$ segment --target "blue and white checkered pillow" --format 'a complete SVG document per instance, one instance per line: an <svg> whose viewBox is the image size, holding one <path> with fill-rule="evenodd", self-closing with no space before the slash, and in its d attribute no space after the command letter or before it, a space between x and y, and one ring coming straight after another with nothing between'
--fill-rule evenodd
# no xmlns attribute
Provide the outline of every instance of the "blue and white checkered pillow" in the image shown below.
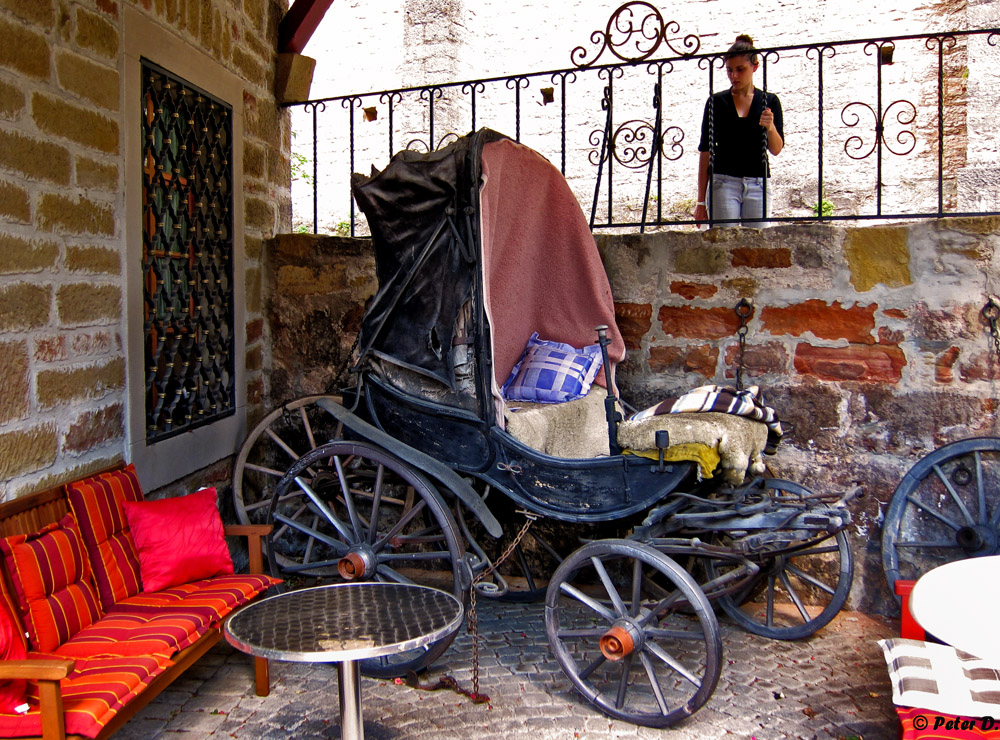
<svg viewBox="0 0 1000 740"><path fill-rule="evenodd" d="M588 392L602 364L602 357L600 346L596 344L579 349L563 343L538 339L536 331L531 336L521 357L502 388L502 393L507 400L541 403L559 403L584 397Z"/></svg>

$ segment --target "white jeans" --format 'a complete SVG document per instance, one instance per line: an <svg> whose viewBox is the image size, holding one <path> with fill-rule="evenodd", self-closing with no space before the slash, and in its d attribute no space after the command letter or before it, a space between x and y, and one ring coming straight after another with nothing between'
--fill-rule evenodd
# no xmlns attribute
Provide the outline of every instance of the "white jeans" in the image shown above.
<svg viewBox="0 0 1000 740"><path fill-rule="evenodd" d="M728 220L739 221L739 223L725 223L718 226L737 226L748 220L761 219L767 216L770 197L770 188L768 188L767 198L768 204L764 203L764 177L739 177L717 174L713 176L707 199L706 207L712 220ZM760 227L759 221L751 224Z"/></svg>

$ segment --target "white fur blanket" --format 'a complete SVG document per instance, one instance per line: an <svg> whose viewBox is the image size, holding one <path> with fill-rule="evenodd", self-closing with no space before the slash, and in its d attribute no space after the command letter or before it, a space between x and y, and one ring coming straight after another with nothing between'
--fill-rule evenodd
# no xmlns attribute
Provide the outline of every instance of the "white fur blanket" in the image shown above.
<svg viewBox="0 0 1000 740"><path fill-rule="evenodd" d="M713 412L700 412L660 415L634 421L623 421L619 424L617 441L621 448L639 451L656 451L655 434L657 430L668 430L671 445L702 444L718 451L725 483L739 486L747 473L759 475L765 472L762 454L766 444L768 429L766 424L737 415ZM544 454L567 459L582 459L609 455L608 430L604 406L606 391L598 386L593 386L586 398L559 404L511 403L506 414L506 430L522 443Z"/></svg>
<svg viewBox="0 0 1000 740"><path fill-rule="evenodd" d="M605 389L594 384L585 398L556 404L542 404L510 402L506 414L506 430L514 437L524 444L544 454L567 459L582 459L609 455L609 436L604 404L607 394Z"/></svg>
<svg viewBox="0 0 1000 740"><path fill-rule="evenodd" d="M742 483L746 474L760 475L765 472L762 454L766 444L768 428L764 423L732 414L713 412L658 415L639 420L621 422L618 431L618 443L623 449L646 450L655 450L655 434L659 429L668 431L670 445L693 443L702 444L717 449L720 455L724 481L730 485L738 485Z"/></svg>

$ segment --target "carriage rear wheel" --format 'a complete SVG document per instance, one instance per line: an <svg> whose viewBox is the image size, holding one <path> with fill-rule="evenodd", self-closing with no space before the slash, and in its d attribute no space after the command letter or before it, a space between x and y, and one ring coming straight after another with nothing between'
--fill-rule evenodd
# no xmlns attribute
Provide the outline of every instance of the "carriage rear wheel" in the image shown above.
<svg viewBox="0 0 1000 740"><path fill-rule="evenodd" d="M720 595L716 601L728 616L750 632L773 639L794 640L805 638L829 623L846 603L851 588L853 575L853 556L847 534L842 530L832 535L819 534L811 537L797 529L779 529L771 532L773 544L764 544L759 549L746 554L747 559L759 566L759 572L734 593ZM792 481L772 477L762 482L761 495L775 499L805 497L812 495L808 489ZM704 562L709 579L713 579L736 565L709 557ZM727 546L733 540L729 534L719 533L717 543Z"/></svg>
<svg viewBox="0 0 1000 740"><path fill-rule="evenodd" d="M805 541L768 553L750 555L749 559L761 568L745 586L734 593L719 595L717 602L726 614L748 631L771 639L796 640L807 637L829 623L843 607L849 595L853 573L853 557L846 533L842 530L830 537ZM706 558L705 565L710 579L719 575L728 565Z"/></svg>
<svg viewBox="0 0 1000 740"><path fill-rule="evenodd" d="M883 523L882 544L883 566L889 589L893 591L897 580L915 580L932 568L956 560L1000 553L1000 437L978 437L946 444L926 455L911 468L894 491Z"/></svg>
<svg viewBox="0 0 1000 740"><path fill-rule="evenodd" d="M663 729L695 713L712 695L722 670L722 648L718 625L710 604L695 581L673 560L645 543L626 540L603 540L587 544L570 555L554 573L546 595L546 626L551 649L563 670L580 693L609 716L639 725ZM658 584L671 583L668 595L652 595L646 588L648 573L655 572Z"/></svg>
<svg viewBox="0 0 1000 740"><path fill-rule="evenodd" d="M236 517L242 524L265 523L274 487L283 476L285 471L305 454L320 445L342 436L342 430L334 418L316 404L324 398L340 403L342 398L332 395L310 395L289 402L273 410L257 423L241 446L234 467L232 484Z"/></svg>
<svg viewBox="0 0 1000 740"><path fill-rule="evenodd" d="M325 581L377 581L435 586L463 599L460 572L463 549L454 519L437 490L424 476L385 450L364 442L333 441L315 448L295 462L275 487L268 508L268 521L274 526L266 542L271 573L293 583L305 576L323 576ZM432 644L396 655L361 661L361 670L365 675L387 679L427 667L449 647L455 633Z"/></svg>

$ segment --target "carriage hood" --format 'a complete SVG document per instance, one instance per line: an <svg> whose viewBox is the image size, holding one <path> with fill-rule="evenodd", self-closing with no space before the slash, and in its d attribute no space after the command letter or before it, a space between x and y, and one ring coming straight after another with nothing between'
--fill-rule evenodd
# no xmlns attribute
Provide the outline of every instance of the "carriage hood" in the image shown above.
<svg viewBox="0 0 1000 740"><path fill-rule="evenodd" d="M485 128L432 153L405 151L395 154L384 170L352 177L353 196L368 219L374 247L379 288L363 317L359 342L362 358L371 353L456 387L451 349L462 310L483 285L484 313L488 318L494 392L506 380L531 334L581 347L596 342L595 325L608 324L612 363L624 358L624 343L616 325L610 286L585 216L562 174L537 152Z"/></svg>

